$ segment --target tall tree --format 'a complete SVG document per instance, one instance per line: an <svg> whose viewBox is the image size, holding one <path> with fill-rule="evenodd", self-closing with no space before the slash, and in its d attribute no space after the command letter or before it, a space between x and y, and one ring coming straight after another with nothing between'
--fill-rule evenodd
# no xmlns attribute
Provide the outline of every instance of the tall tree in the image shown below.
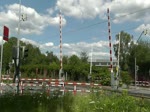
<svg viewBox="0 0 150 112"><path fill-rule="evenodd" d="M48 60L47 60L50 64L54 62L59 63L59 60L57 56L53 54L52 50L51 52L47 51L46 53L47 57Z"/></svg>
<svg viewBox="0 0 150 112"><path fill-rule="evenodd" d="M83 51L80 53L80 55L81 61L87 63L88 61L88 57L87 52Z"/></svg>
<svg viewBox="0 0 150 112"><path fill-rule="evenodd" d="M127 61L128 63L127 58L129 54L130 48L131 48L133 44L133 40L132 42L133 38L133 36L123 31L121 31L120 33L120 55L119 53L120 57L120 66L122 70L128 70L128 68ZM118 54L118 46L119 44L117 43L113 45L116 58L117 58ZM116 35L116 39L118 42L119 38L119 34Z"/></svg>
<svg viewBox="0 0 150 112"><path fill-rule="evenodd" d="M135 67L134 69L135 65L134 65L135 63L135 56L136 58L136 62L138 63L136 63L139 69L138 72L137 71L139 78L138 76L139 80L147 80L149 79L150 81L150 74L149 76L150 66L150 41L144 41L142 40L137 43L139 44L133 44L135 45L131 48L129 58L128 57L129 61L129 63L128 61L130 68L130 70L133 74L135 71Z"/></svg>

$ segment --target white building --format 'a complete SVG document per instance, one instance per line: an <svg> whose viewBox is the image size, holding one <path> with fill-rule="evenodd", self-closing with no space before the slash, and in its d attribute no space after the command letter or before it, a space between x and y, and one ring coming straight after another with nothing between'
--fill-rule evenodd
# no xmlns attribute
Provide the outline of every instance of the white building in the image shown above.
<svg viewBox="0 0 150 112"><path fill-rule="evenodd" d="M92 64L93 66L97 66L104 67L104 66L109 67L110 65L110 59L92 59ZM116 67L117 65L117 59L113 59L113 67ZM91 59L88 59L88 62L91 63Z"/></svg>

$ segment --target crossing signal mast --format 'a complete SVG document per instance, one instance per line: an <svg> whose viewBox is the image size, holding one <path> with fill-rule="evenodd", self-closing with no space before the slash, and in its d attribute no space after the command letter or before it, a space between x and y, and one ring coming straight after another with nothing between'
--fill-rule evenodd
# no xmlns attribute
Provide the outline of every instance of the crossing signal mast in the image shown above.
<svg viewBox="0 0 150 112"><path fill-rule="evenodd" d="M18 17L19 15L18 28L18 33L17 44L18 45L13 48L13 57L15 68L15 72L13 80L13 84L14 83L16 82L16 77L18 80L17 81L17 94L19 94L19 90L20 76L20 59L21 55L19 54L21 54L20 49L21 49L20 44L20 39L19 41L20 35L20 23L21 21L25 21L27 19L26 15L22 14L24 15L21 15L21 0L19 0L19 13Z"/></svg>

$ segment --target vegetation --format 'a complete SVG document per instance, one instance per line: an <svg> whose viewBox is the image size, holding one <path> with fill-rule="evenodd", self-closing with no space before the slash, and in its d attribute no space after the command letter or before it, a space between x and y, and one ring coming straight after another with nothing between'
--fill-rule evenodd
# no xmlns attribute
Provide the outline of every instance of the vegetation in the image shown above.
<svg viewBox="0 0 150 112"><path fill-rule="evenodd" d="M147 80L149 79L150 63L150 56L149 58L150 52L150 42L141 40L138 43L138 45L133 43L133 36L125 32L121 31L120 38L121 36L120 65L120 70L123 71L119 73L129 72L125 74L131 75L128 77L121 77L126 79L121 80L127 80L130 76L132 80L133 77L134 79L134 67L135 69L134 63L135 55L137 59L137 65L139 66L138 77L142 79L143 80ZM21 40L20 44L21 46L25 46L29 49L28 54L30 55L24 59L21 58L21 72L22 76L20 77L33 77L37 78L41 77L48 78L58 78L59 70L59 61L58 56L54 55L52 51L47 51L46 54L42 54L39 48L32 45L28 43L23 43ZM68 78L67 77L68 80L81 81L87 81L88 79L90 65L87 60L88 60L88 57L86 52L81 52L79 58L77 55L73 55L69 57L67 56L63 56L63 66L64 74L67 74ZM12 78L14 74L14 65L12 62L13 53L12 52L13 47L16 46L17 40L15 37L13 37L9 39L9 41L4 44L4 49L3 64L2 73L5 74L10 74ZM92 77L91 81L95 82L95 78L97 82L102 84L105 85L110 85L110 72L108 68L102 67L97 67L93 66L92 73ZM118 44L114 44L115 57L116 56L117 58L118 52ZM116 35L116 40L118 40L118 35ZM22 51L20 48L20 52L22 53ZM121 73L120 76L122 76Z"/></svg>
<svg viewBox="0 0 150 112"><path fill-rule="evenodd" d="M136 56L137 63L138 69L139 67L138 74L139 80L150 80L150 41L146 41L140 40L138 43L138 45L134 44L132 47L132 49L130 49L130 53L128 57L128 64L130 67L130 69L128 69L132 72L130 73L134 73L134 71L133 71L135 66L134 65L134 61L133 61L135 58Z"/></svg>
<svg viewBox="0 0 150 112"><path fill-rule="evenodd" d="M150 109L149 104L150 106L150 101L139 98L131 97L133 96L128 96L126 92L121 95L121 94L112 93L101 91L101 93L94 93L81 95L77 94L76 96L72 96L74 95L68 93L63 96L53 95L54 96L49 96L45 93L46 94L35 94L29 95L31 94L21 95L16 95L8 94L1 96L0 97L0 111L5 112L149 112Z"/></svg>
<svg viewBox="0 0 150 112"><path fill-rule="evenodd" d="M132 39L133 41L133 36L132 36L129 34L123 31L121 31L120 34L120 55L119 53L120 57L120 66L121 70L128 70L128 63L126 62L128 62L127 58L129 53L129 51L132 46L131 45L133 44ZM118 47L119 43L115 44L114 45L114 50L116 58L118 58ZM116 39L118 42L119 38L119 34L116 35ZM130 46L129 44L130 42Z"/></svg>
<svg viewBox="0 0 150 112"><path fill-rule="evenodd" d="M24 60L21 56L21 77L40 78L44 77L45 78L58 78L59 71L59 67L60 63L58 57L51 52L47 51L46 54L42 54L39 49L39 48L32 45L28 43L23 43L21 40L20 45L25 47L30 50L28 52L28 58L27 56ZM88 79L89 70L90 66L88 62L88 56L86 52L81 52L79 57L75 55L69 56L71 57L65 56L63 56L63 68L65 75L67 72L68 78L66 79L70 80L79 81L87 81ZM9 39L9 41L4 44L4 45L3 72L5 74L11 74L11 77L13 77L14 73L14 65L12 62L12 57L15 55L12 52L13 47L16 45L17 38L13 37ZM103 68L95 67L93 69L93 76L92 81L95 81L95 78L100 77L103 81L99 82L109 86L110 83L109 78L110 80L109 72L107 68ZM22 56L22 51L20 48L20 52ZM9 73L6 72L10 71L9 72ZM94 75L95 73L95 77Z"/></svg>
<svg viewBox="0 0 150 112"><path fill-rule="evenodd" d="M121 31L120 36L120 59L119 57L120 63L120 70L123 72L121 73L128 72L127 74L130 74L130 77L134 79L135 67L135 57L137 61L137 65L139 69L137 73L138 77L138 80L150 80L150 49L150 41L146 40L142 40L142 37L137 43L133 42L133 36L123 31ZM118 43L116 44L114 44L114 49L116 58L117 58L118 52ZM116 40L118 41L119 35L118 33L116 36ZM128 77L127 75L126 79Z"/></svg>

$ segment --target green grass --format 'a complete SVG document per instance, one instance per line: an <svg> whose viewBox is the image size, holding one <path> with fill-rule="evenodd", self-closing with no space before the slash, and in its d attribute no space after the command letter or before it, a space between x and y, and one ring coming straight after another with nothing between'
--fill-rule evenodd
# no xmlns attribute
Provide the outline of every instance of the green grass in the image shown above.
<svg viewBox="0 0 150 112"><path fill-rule="evenodd" d="M9 93L2 96L0 96L0 112L150 112L150 101L139 98L137 98L130 96L125 92L126 93L120 94L102 91L98 93L82 94L84 95L78 94L76 96L72 96L74 95L68 93L63 96L55 95L48 96L46 93L41 94L37 94L29 95L31 94L21 95L14 95Z"/></svg>

